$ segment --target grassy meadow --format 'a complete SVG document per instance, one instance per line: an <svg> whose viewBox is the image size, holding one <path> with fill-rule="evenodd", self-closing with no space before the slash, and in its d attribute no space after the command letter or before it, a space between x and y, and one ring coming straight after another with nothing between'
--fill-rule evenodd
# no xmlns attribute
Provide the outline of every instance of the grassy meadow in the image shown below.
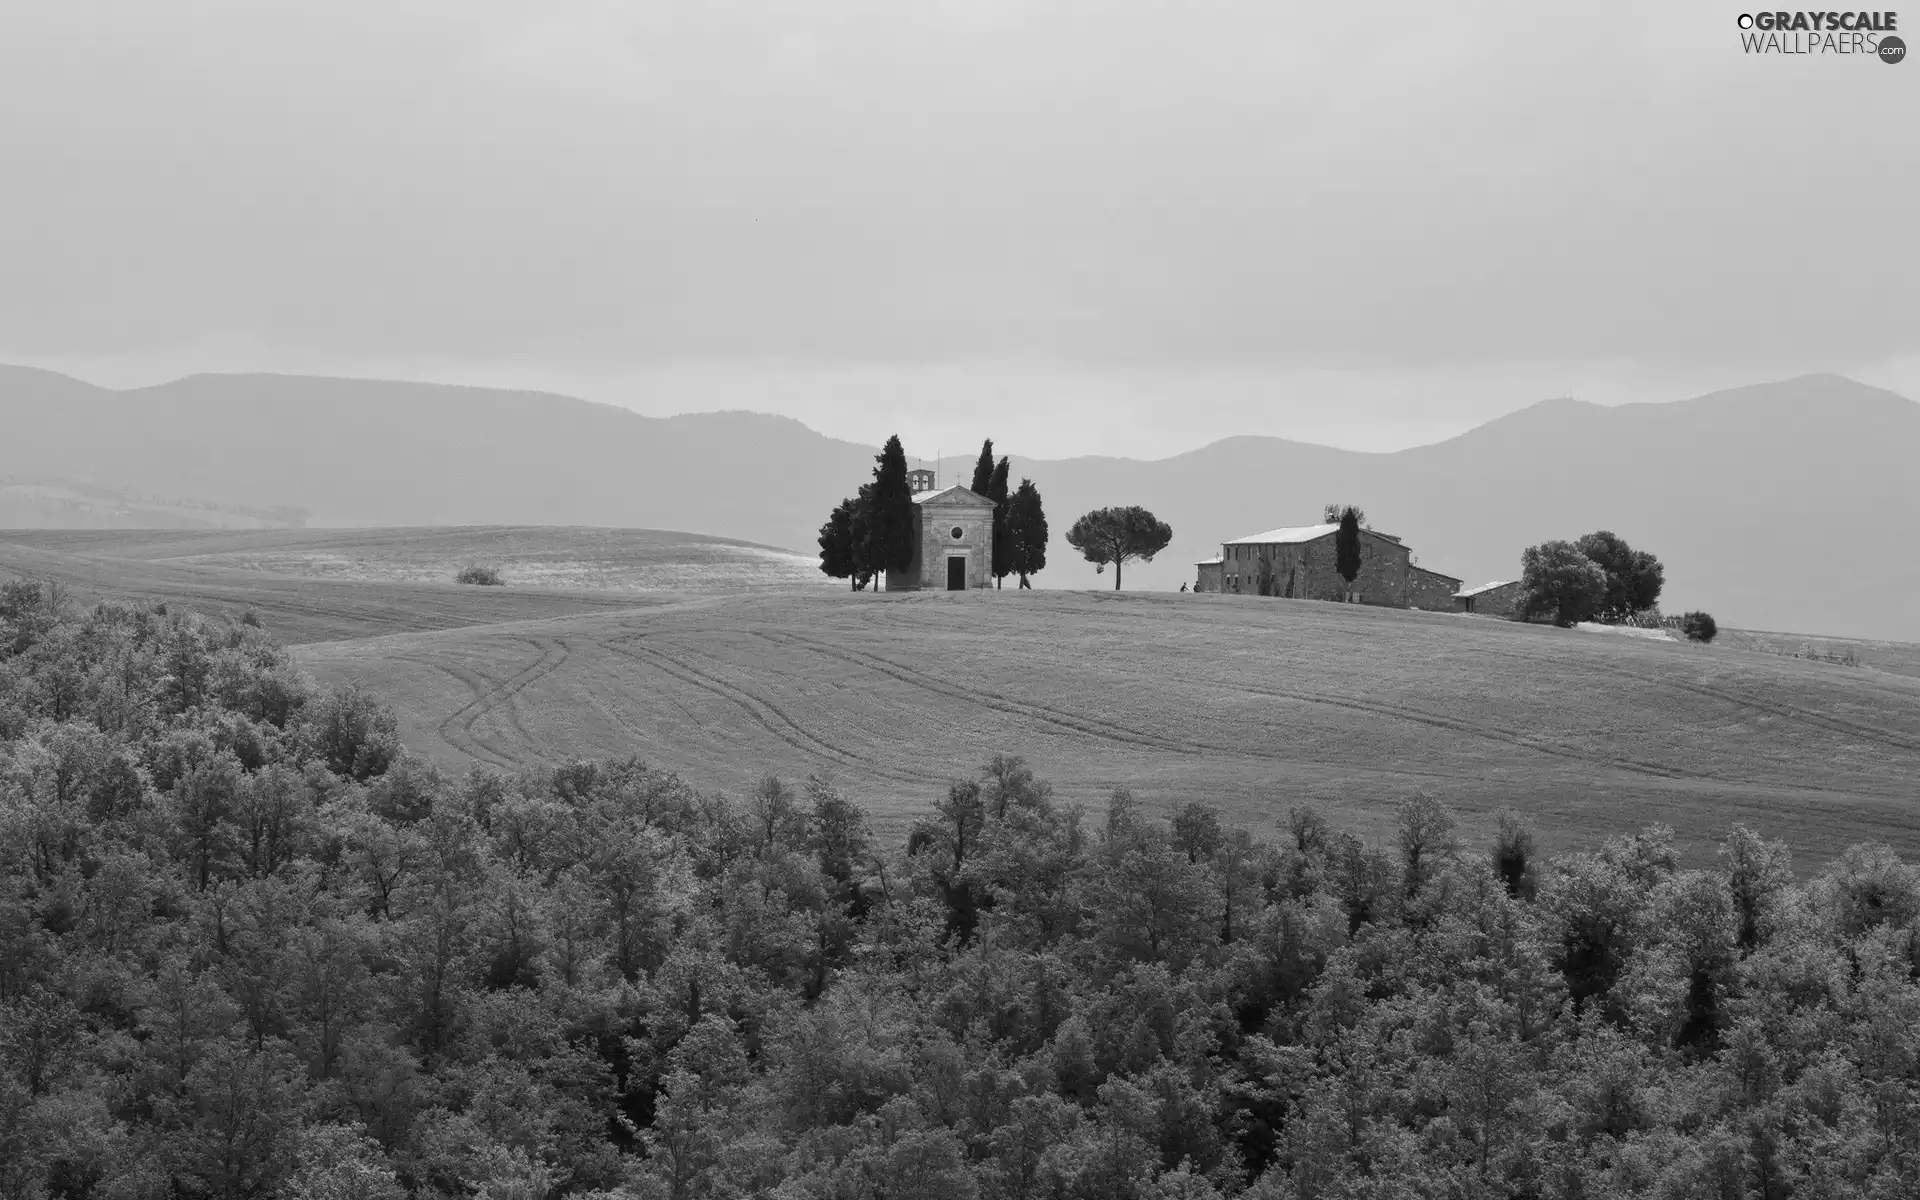
<svg viewBox="0 0 1920 1200"><path fill-rule="evenodd" d="M448 528L201 530L0 530L0 576L21 575L57 580L79 601L110 597L177 602L215 615L238 615L251 609L287 644L361 638L411 630L434 629L630 608L689 593L738 592L825 584L809 560L768 546L670 531L505 526ZM506 587L468 587L453 583L461 566L478 562L499 567Z"/></svg>
<svg viewBox="0 0 1920 1200"><path fill-rule="evenodd" d="M1863 648L1856 666L1792 655L1808 639L1727 631L1711 646L1526 626L1480 618L1234 596L1091 592L852 594L795 568L796 557L749 544L651 530L467 528L394 530L46 531L0 533L0 572L59 580L78 601L112 596L174 602L220 615L252 611L323 683L362 682L397 709L407 745L457 772L473 761L510 768L591 756L638 755L703 787L743 795L763 772L830 775L892 832L993 753L1021 754L1065 797L1098 809L1118 786L1157 810L1204 799L1238 822L1265 825L1306 801L1344 822L1384 833L1394 806L1417 790L1438 796L1479 829L1504 805L1532 813L1549 845L1582 844L1636 824L1663 820L1698 850L1737 820L1788 841L1808 866L1864 839L1920 854L1920 650L1888 642ZM498 565L509 586L472 588L450 582L460 563Z"/></svg>
<svg viewBox="0 0 1920 1200"><path fill-rule="evenodd" d="M1732 649L1588 634L1465 617L1248 597L1005 592L884 596L823 593L693 598L643 609L307 646L298 658L326 683L360 680L398 708L406 743L454 768L472 760L506 768L579 756L637 754L707 787L742 795L760 772L829 774L885 826L900 827L954 780L993 753L1021 754L1066 797L1097 807L1118 786L1158 810L1201 798L1242 823L1264 824L1309 801L1348 823L1384 831L1394 805L1418 790L1440 797L1474 826L1507 804L1532 813L1551 842L1584 842L1629 825L1662 820L1700 846L1738 820L1787 840L1812 863L1864 839L1919 851L1920 679Z"/></svg>

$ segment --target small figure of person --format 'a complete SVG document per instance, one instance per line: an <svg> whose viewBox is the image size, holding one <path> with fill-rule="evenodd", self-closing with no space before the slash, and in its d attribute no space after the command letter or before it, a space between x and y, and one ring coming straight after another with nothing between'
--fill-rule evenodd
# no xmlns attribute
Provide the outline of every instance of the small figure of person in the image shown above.
<svg viewBox="0 0 1920 1200"><path fill-rule="evenodd" d="M1180 587L1180 592L1184 593L1188 591L1188 585L1183 581Z"/></svg>

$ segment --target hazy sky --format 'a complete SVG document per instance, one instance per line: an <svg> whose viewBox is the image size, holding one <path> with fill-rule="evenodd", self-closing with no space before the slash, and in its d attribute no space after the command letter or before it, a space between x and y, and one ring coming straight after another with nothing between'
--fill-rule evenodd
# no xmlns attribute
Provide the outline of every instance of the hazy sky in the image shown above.
<svg viewBox="0 0 1920 1200"><path fill-rule="evenodd" d="M279 369L554 388L655 413L736 407L785 412L835 435L873 441L898 428L922 452L991 434L1015 452L1162 454L1242 431L1384 449L1429 440L1549 395L1660 400L1807 370L1837 370L1920 395L1920 62L1743 56L1732 3L1283 4L1272 0L897 0L377 3L4 0L0 24L0 356L124 387L198 370Z"/></svg>

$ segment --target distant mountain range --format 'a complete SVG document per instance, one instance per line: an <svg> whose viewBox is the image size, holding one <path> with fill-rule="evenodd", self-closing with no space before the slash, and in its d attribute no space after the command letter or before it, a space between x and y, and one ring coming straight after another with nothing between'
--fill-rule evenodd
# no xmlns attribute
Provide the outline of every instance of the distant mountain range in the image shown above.
<svg viewBox="0 0 1920 1200"><path fill-rule="evenodd" d="M1102 504L1144 504L1173 526L1176 538L1154 563L1128 566L1128 587L1174 589L1221 540L1281 525L1312 523L1329 500L1358 503L1376 528L1402 536L1424 566L1476 583L1515 576L1523 546L1608 527L1667 563L1667 608L1706 607L1725 625L1920 641L1920 404L1835 375L1814 375L1671 403L1605 407L1568 400L1545 401L1437 444L1386 454L1353 452L1274 438L1234 437L1164 460L1014 458L1013 477L1031 476L1042 491L1055 534L1045 586L1105 586L1061 538L1075 515ZM166 498L151 505L188 524L199 504L212 524L300 508L314 525L569 524L680 529L808 550L829 508L869 476L876 448L826 437L788 418L741 412L651 418L566 396L412 383L266 375L196 376L133 391L109 391L51 372L0 366L0 520L40 526L152 520L136 508L75 518L45 504L46 490ZM5 504L7 484L40 497L40 508ZM947 459L942 480L964 479L971 460Z"/></svg>

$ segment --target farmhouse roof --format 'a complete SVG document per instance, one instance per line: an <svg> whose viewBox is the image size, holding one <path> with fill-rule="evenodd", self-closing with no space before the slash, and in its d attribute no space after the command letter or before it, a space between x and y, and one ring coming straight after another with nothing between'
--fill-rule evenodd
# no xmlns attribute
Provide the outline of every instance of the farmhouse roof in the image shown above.
<svg viewBox="0 0 1920 1200"><path fill-rule="evenodd" d="M1222 556L1217 555L1210 558L1200 560L1196 560L1196 565L1217 565L1222 564L1224 560Z"/></svg>
<svg viewBox="0 0 1920 1200"><path fill-rule="evenodd" d="M1310 526L1280 528L1249 536L1228 540L1224 545L1251 544L1296 544L1310 542L1337 532L1340 527L1336 524L1319 524Z"/></svg>
<svg viewBox="0 0 1920 1200"><path fill-rule="evenodd" d="M916 505L937 501L944 503L985 506L990 508L994 506L994 502L964 486L954 485L935 491L925 491L913 494L911 498Z"/></svg>
<svg viewBox="0 0 1920 1200"><path fill-rule="evenodd" d="M1457 597L1471 597L1503 587L1509 586L1519 581L1496 581L1481 585L1471 589L1466 589L1456 592Z"/></svg>
<svg viewBox="0 0 1920 1200"><path fill-rule="evenodd" d="M1451 581L1457 587L1463 581L1458 577L1453 576L1414 564L1410 564L1409 570L1422 573L1442 579Z"/></svg>

